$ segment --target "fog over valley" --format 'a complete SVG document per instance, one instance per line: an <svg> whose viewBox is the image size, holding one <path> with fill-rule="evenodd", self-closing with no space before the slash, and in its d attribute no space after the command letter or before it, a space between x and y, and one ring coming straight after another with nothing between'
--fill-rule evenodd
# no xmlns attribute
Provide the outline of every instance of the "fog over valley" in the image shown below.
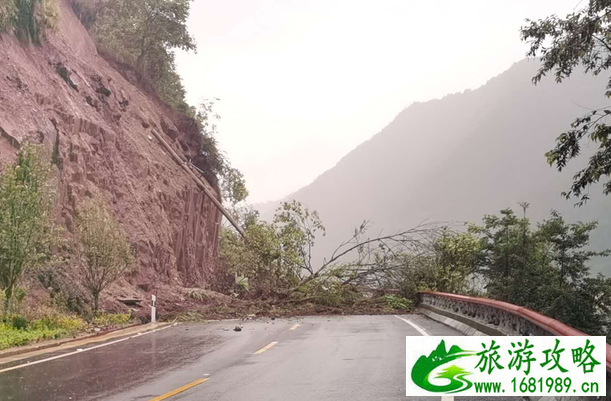
<svg viewBox="0 0 611 401"><path fill-rule="evenodd" d="M371 220L370 234L376 236L382 229L386 234L414 226L424 221L459 221L479 223L484 214L493 214L504 208L512 208L521 214L518 202L529 202L528 216L533 223L549 217L551 209L561 211L568 221L599 221L599 226L592 236L593 247L603 249L611 231L611 216L608 212L609 198L604 196L600 187L591 187L591 199L584 207L574 207L575 199L566 200L560 193L569 189L574 171L584 167L585 157L570 163L566 171L560 173L546 163L545 153L551 149L557 136L569 129L575 117L608 104L602 89L606 84L606 77L592 77L579 71L559 85L551 77L544 78L536 87L531 80L540 65L538 61L524 59L475 90L468 90L426 102L413 103L378 133L342 158L336 165L318 177L309 185L289 195L284 199L295 199L318 211L327 229L327 235L318 239L315 255L320 260L327 255L357 227L365 220ZM253 205L269 220L279 202ZM609 272L611 268L607 260L594 260L594 270Z"/></svg>

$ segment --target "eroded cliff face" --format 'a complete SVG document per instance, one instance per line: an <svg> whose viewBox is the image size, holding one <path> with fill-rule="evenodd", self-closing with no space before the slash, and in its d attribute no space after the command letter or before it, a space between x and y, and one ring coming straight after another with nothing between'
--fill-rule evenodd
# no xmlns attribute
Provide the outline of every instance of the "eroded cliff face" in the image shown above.
<svg viewBox="0 0 611 401"><path fill-rule="evenodd" d="M137 87L135 75L124 66L111 64L99 55L89 34L77 19L67 1L60 0L60 21L58 31L50 34L42 46L24 45L11 34L0 35L0 163L12 160L17 148L25 141L44 143L48 148L57 150L59 193L58 220L65 226L67 237L73 232L76 207L85 198L100 194L106 200L124 226L137 250L138 268L111 290L112 296L143 296L164 286L205 286L215 266L221 217L220 212L164 149L151 132L156 130L174 150L188 159L197 155L196 130L192 122L169 109L155 98Z"/></svg>

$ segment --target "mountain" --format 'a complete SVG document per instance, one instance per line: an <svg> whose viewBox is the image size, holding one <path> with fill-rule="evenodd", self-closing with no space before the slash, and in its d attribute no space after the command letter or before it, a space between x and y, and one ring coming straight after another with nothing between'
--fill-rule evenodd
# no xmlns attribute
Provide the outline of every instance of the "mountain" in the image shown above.
<svg viewBox="0 0 611 401"><path fill-rule="evenodd" d="M610 247L611 221L611 197L605 197L599 188L591 188L592 200L580 208L573 207L574 201L564 199L560 194L570 186L572 174L586 163L584 159L573 161L566 171L559 173L547 164L544 154L553 147L555 138L569 127L571 122L589 109L609 105L604 93L607 77L592 77L579 71L559 85L551 78L545 78L536 87L531 80L540 65L536 60L522 60L478 89L449 95L439 99L413 104L404 110L385 128L342 158L335 166L321 175L309 185L288 196L318 211L327 229L327 236L318 240L316 254L318 260L327 255L364 220L372 220L371 233L390 232L414 226L425 220L480 222L483 215L495 213L506 207L518 208L517 202L528 201L531 205L527 213L534 223L548 217L551 209L560 210L568 221L599 220L600 226L592 235L592 245L596 248ZM593 269L611 274L611 260L596 260ZM264 218L270 218L274 207L268 204L260 209Z"/></svg>

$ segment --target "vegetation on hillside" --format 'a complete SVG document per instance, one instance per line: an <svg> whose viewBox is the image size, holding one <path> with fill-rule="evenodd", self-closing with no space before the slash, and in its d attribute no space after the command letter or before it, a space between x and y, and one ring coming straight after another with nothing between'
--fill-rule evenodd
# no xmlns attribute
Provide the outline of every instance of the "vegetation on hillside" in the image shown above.
<svg viewBox="0 0 611 401"><path fill-rule="evenodd" d="M10 311L13 297L27 270L35 269L44 261L49 259L51 252L51 245L56 236L54 232L52 210L55 204L56 185L52 178L50 159L41 147L27 145L22 147L17 156L17 161L0 172L0 290L4 291L4 309Z"/></svg>
<svg viewBox="0 0 611 401"><path fill-rule="evenodd" d="M248 195L242 173L232 166L225 154L220 150L216 139L217 131L216 121L221 118L214 110L215 99L203 99L197 107L189 105L186 100L186 92L181 79L176 70L175 57L175 50L196 51L196 42L189 32L187 25L192 0L71 0L73 8L83 23L89 30L98 46L115 56L121 61L134 67L142 77L152 82L159 96L174 109L195 120L199 133L199 155L196 160L205 170L206 177L215 184L218 176L224 200L233 205L245 199Z"/></svg>
<svg viewBox="0 0 611 401"><path fill-rule="evenodd" d="M114 218L101 199L93 199L86 202L80 207L77 218L77 233L78 241L74 248L78 256L77 265L80 272L84 287L89 291L93 301L93 313L97 314L99 306L99 297L103 290L121 277L132 267L135 259L131 245L126 234L118 221Z"/></svg>
<svg viewBox="0 0 611 401"><path fill-rule="evenodd" d="M56 28L58 19L58 5L57 0L5 0L0 3L0 32L12 30L22 41L29 42L40 43L41 38L44 37L47 30Z"/></svg>
<svg viewBox="0 0 611 401"><path fill-rule="evenodd" d="M557 82L561 82L570 76L578 66L583 66L586 72L598 75L611 68L611 38L608 33L611 26L611 5L610 1L589 0L587 6L562 18L555 15L536 21L527 20L527 25L521 28L522 39L530 44L529 56L540 56L542 65L532 82L537 83L548 73L552 72ZM589 186L611 176L611 127L607 123L607 118L611 113L610 108L602 108L591 111L575 120L570 129L559 136L556 141L556 147L546 154L549 165L555 165L560 172L567 167L568 162L580 155L582 143L590 141L599 145L598 149L590 158L586 167L579 171L573 178L573 183L569 190L562 193L567 198L578 197L580 206L589 199ZM603 183L603 192L607 195L611 193L611 179ZM607 98L611 97L611 78L605 92Z"/></svg>
<svg viewBox="0 0 611 401"><path fill-rule="evenodd" d="M59 268L66 269L72 288L80 281L91 293L94 315L97 311L99 296L102 290L121 276L131 264L133 260L130 243L117 222L99 199L87 202L80 207L77 225L78 234L73 244L63 240L63 235L54 224L54 212L56 201L56 182L50 154L40 146L24 144L18 152L16 160L13 164L0 167L0 299L0 349L48 339L54 339L73 335L90 327L123 326L132 318L128 315L98 315L88 323L83 320L92 316L76 316L68 303L69 294L55 293L54 284ZM32 305L26 302L29 287L41 287L52 290L48 304Z"/></svg>
<svg viewBox="0 0 611 401"><path fill-rule="evenodd" d="M115 55L122 61L133 66L143 75L151 79L155 86L159 95L177 110L187 113L191 110L185 99L185 90L180 78L176 71L175 58L175 49L190 51L196 51L195 41L189 33L186 25L189 14L191 0L72 0L73 7L83 23L90 31L96 42L106 50Z"/></svg>
<svg viewBox="0 0 611 401"><path fill-rule="evenodd" d="M232 166L230 161L227 157L220 149L216 138L218 134L217 127L217 123L221 117L214 109L215 103L220 99L205 99L201 101L194 115L200 134L199 138L200 154L197 161L199 165L203 166L215 176L220 178L220 188L223 199L231 208L235 208L237 204L245 200L249 194L243 174L237 169Z"/></svg>

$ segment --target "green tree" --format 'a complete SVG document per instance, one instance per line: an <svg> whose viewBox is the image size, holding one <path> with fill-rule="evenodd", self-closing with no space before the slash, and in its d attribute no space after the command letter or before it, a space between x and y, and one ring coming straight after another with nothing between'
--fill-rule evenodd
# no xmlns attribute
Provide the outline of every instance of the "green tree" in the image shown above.
<svg viewBox="0 0 611 401"><path fill-rule="evenodd" d="M444 292L459 293L465 290L467 285L467 279L475 274L478 270L481 264L483 258L482 245L478 238L471 231L464 233L444 232L439 238L435 240L433 246L435 258L435 263L438 267L439 272L437 281L436 290Z"/></svg>
<svg viewBox="0 0 611 401"><path fill-rule="evenodd" d="M282 203L278 209L271 224L260 220L257 212L247 210L237 219L242 222L246 237L244 241L231 230L224 230L221 242L221 257L230 267L231 273L248 278L252 288L266 294L278 291L284 291L299 284L302 278L314 274L315 268L312 264L312 252L317 234L325 232L321 221L316 212L311 212L296 201Z"/></svg>
<svg viewBox="0 0 611 401"><path fill-rule="evenodd" d="M572 326L591 335L605 335L611 341L611 279L603 276L592 277L588 275L578 282L567 285L563 291L558 291L555 286L542 287L540 291L547 291L553 294L547 306L538 310L547 315Z"/></svg>
<svg viewBox="0 0 611 401"><path fill-rule="evenodd" d="M449 281L446 275L447 271L439 263L434 255L416 255L409 253L404 253L396 256L395 263L398 263L398 268L390 270L384 275L382 286L387 288L398 289L403 297L417 301L419 291L434 291L462 293L466 288L459 288L455 280L455 287L451 289L447 287Z"/></svg>
<svg viewBox="0 0 611 401"><path fill-rule="evenodd" d="M229 160L224 153L220 150L217 139L218 131L217 123L221 117L214 109L216 102L220 100L216 98L214 99L203 99L196 111L189 111L193 114L200 134L199 139L199 154L193 159L193 163L199 168L209 182L215 183L219 178L223 200L235 208L238 203L243 201L247 198L249 194L243 174L237 169L232 166Z"/></svg>
<svg viewBox="0 0 611 401"><path fill-rule="evenodd" d="M185 90L175 66L175 50L196 51L195 41L188 31L187 24L192 0L72 0L73 7L83 23L91 32L96 42L105 49L136 68L140 73L152 80L160 96L176 109L185 113L190 110L185 100Z"/></svg>
<svg viewBox="0 0 611 401"><path fill-rule="evenodd" d="M502 210L500 216L485 215L482 227L473 227L472 232L479 235L483 252L480 271L484 278L488 296L532 309L568 324L593 335L611 335L611 318L609 314L611 307L611 280L602 276L592 277L588 264L592 257L608 256L611 252L607 251L596 252L589 249L590 234L596 227L596 223L567 223L557 211L551 211L550 218L543 221L533 228L526 216L518 218L511 209Z"/></svg>
<svg viewBox="0 0 611 401"><path fill-rule="evenodd" d="M564 287L572 283L580 283L589 273L589 268L586 264L594 257L609 256L611 251L607 250L598 252L587 249L589 245L591 232L597 228L597 222L584 223L580 222L572 224L567 224L559 212L552 210L550 219L543 221L539 226L538 234L543 238L548 245L550 260L558 272L558 290L562 291Z"/></svg>
<svg viewBox="0 0 611 401"><path fill-rule="evenodd" d="M483 253L480 271L484 278L487 292L490 297L539 310L548 303L547 294L539 290L555 279L554 273L550 266L551 261L547 255L545 244L537 233L532 230L529 219L525 215L521 218L517 217L511 208L500 211L500 216L492 215L484 215L482 227L474 226L471 230L480 236Z"/></svg>
<svg viewBox="0 0 611 401"><path fill-rule="evenodd" d="M237 169L230 167L228 167L224 173L222 179L222 192L224 200L228 202L233 206L247 198L249 194L243 174Z"/></svg>
<svg viewBox="0 0 611 401"><path fill-rule="evenodd" d="M186 23L189 15L191 0L108 0L107 4L100 10L100 14L95 18L94 30L95 36L113 51L119 51L122 56L131 60L141 72L146 73L161 59L167 58L173 49L196 50L195 40L190 36Z"/></svg>
<svg viewBox="0 0 611 401"><path fill-rule="evenodd" d="M55 186L53 180L50 160L42 147L25 144L18 153L16 162L4 170L0 176L0 288L4 290L5 296L5 308L9 309L15 290L27 269L34 269L50 256L50 246L55 237L53 226L52 212L55 202Z"/></svg>
<svg viewBox="0 0 611 401"><path fill-rule="evenodd" d="M81 275L83 284L92 296L94 313L97 313L99 306L99 297L103 290L121 277L132 268L134 261L134 255L128 237L119 223L110 212L101 199L93 199L85 202L79 209L77 219L77 236L80 243L74 245L78 255L77 265Z"/></svg>
<svg viewBox="0 0 611 401"><path fill-rule="evenodd" d="M607 342L611 343L611 279L600 274L596 277L589 277L585 278L583 283L579 286L577 300L569 310L568 321L576 327L587 333L594 335L603 335L607 336Z"/></svg>
<svg viewBox="0 0 611 401"><path fill-rule="evenodd" d="M405 298L417 300L419 291L437 291L462 294L471 291L469 280L475 277L478 272L484 255L480 238L470 230L466 232L455 232L443 227L439 231L433 231L429 245L425 240L423 248L391 256L388 263L391 268L385 271L382 287L388 288L399 289Z"/></svg>
<svg viewBox="0 0 611 401"><path fill-rule="evenodd" d="M223 229L220 244L220 254L222 262L227 266L229 272L237 277L242 277L247 279L252 290L260 295L266 295L285 288L295 281L295 277L283 267L281 255L282 251L280 241L273 226L258 219L258 213L250 213L244 220L244 230L246 234L245 240L231 229Z"/></svg>
<svg viewBox="0 0 611 401"><path fill-rule="evenodd" d="M539 226L537 234L544 243L548 252L548 260L556 278L545 285L544 290L550 301L542 310L546 314L576 327L590 334L606 335L611 328L609 315L607 311L611 308L609 285L610 281L601 276L591 278L588 263L593 257L605 257L611 254L609 250L599 252L588 249L590 240L590 234L597 226L596 222L584 223L580 222L571 224L567 223L557 211L552 211L549 219L543 221Z"/></svg>
<svg viewBox="0 0 611 401"><path fill-rule="evenodd" d="M199 104L198 108L191 110L197 125L200 134L199 139L199 155L195 158L194 162L203 167L204 171L209 171L215 175L221 175L229 166L228 160L219 147L217 139L218 131L217 123L222 117L214 110L216 102L220 100L216 98L214 99L203 99Z"/></svg>
<svg viewBox="0 0 611 401"><path fill-rule="evenodd" d="M524 235L530 235L527 219L520 220L510 208L500 211L501 216L491 215L484 215L482 227L473 227L473 231L482 236L481 245L484 252L483 259L483 267L482 271L488 282L487 289L491 296L511 302L512 286L515 281L516 272L523 266L525 261L522 244Z"/></svg>
<svg viewBox="0 0 611 401"><path fill-rule="evenodd" d="M283 263L288 267L293 269L298 276L312 276L315 272L315 268L312 264L312 254L317 234L318 233L325 235L325 229L319 216L316 211L311 212L298 201L294 200L290 202L283 202L276 212L273 222L282 246Z"/></svg>
<svg viewBox="0 0 611 401"><path fill-rule="evenodd" d="M532 82L537 83L549 72L553 72L558 83L572 74L576 67L582 65L587 72L597 75L607 70L611 65L611 2L607 0L589 0L587 6L562 18L554 15L538 21L526 20L527 25L521 28L521 37L531 45L527 56L540 56L542 65ZM555 148L546 153L548 162L561 171L567 166L568 162L580 154L582 141L590 140L598 145L597 151L591 156L587 165L575 175L570 189L562 194L567 198L574 197L580 198L577 204L581 205L589 199L587 188L611 174L611 127L606 124L606 117L611 114L611 109L599 109L577 118L568 131L563 133L557 138ZM611 194L611 179L603 184L603 194ZM611 78L604 94L611 98Z"/></svg>

